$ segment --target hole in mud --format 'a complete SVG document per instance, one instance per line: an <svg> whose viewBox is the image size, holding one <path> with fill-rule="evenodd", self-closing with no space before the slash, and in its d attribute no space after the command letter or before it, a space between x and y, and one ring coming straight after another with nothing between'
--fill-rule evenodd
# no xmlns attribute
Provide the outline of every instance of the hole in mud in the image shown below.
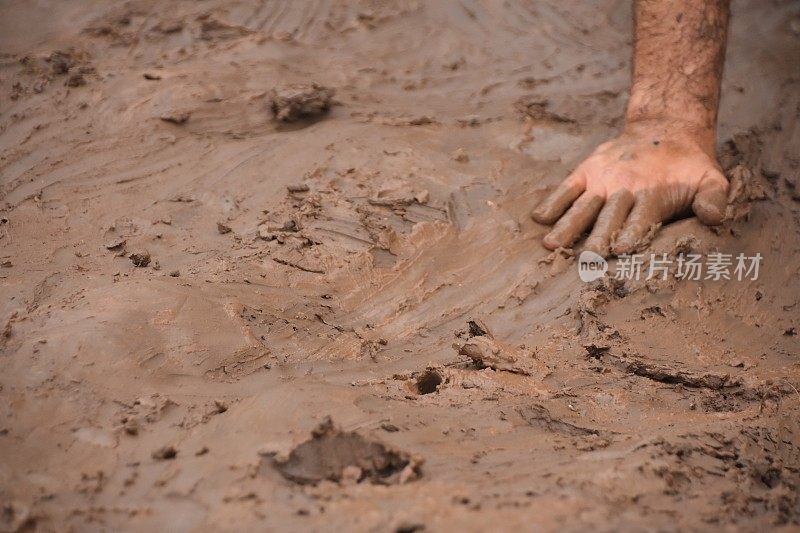
<svg viewBox="0 0 800 533"><path fill-rule="evenodd" d="M443 379L440 373L434 370L427 370L419 375L416 380L416 386L418 394L430 394L436 392Z"/></svg>

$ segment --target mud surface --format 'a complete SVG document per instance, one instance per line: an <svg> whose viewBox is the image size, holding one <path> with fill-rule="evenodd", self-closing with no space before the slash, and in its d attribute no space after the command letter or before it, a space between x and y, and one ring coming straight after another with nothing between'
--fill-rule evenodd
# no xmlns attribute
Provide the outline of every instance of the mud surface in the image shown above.
<svg viewBox="0 0 800 533"><path fill-rule="evenodd" d="M631 33L629 1L462 2L292 2L8 1L0 9L0 530L84 530L469 530L766 527L796 528L800 520L800 370L798 366L800 299L800 159L800 6L788 1L735 1L720 118L719 157L735 185L731 221L713 231L690 218L666 225L650 246L659 253L724 251L765 257L758 281L580 282L573 250L544 251L539 240L549 230L528 218L531 208L600 142L617 132L627 94ZM288 87L314 85L335 90L335 104L309 93L313 116L283 123L272 115L273 98ZM469 330L480 319L492 337ZM330 415L330 432L312 433Z"/></svg>

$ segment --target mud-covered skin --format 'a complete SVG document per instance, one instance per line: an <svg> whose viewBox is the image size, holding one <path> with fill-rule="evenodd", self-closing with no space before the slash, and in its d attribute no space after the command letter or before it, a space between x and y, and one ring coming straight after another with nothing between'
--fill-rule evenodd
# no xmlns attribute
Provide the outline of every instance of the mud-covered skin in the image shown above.
<svg viewBox="0 0 800 533"><path fill-rule="evenodd" d="M728 2L723 0L654 2L647 0L636 0L635 5L635 52L633 80L624 131L620 136L599 146L532 214L535 221L545 224L558 223L542 242L549 249L570 246L595 224L585 247L603 255L628 253L645 243L647 235L661 223L690 207L702 222L709 225L720 224L724 216L728 184L714 158L714 143L729 10Z"/></svg>
<svg viewBox="0 0 800 533"><path fill-rule="evenodd" d="M586 231L592 228L585 247L605 256L633 251L654 226L692 207L700 220L709 225L719 224L724 214L727 182L714 159L702 149L693 137L680 130L671 131L659 125L635 123L617 138L600 145L533 213L538 222L549 224L556 222L555 227L543 238L543 244L550 249L571 245Z"/></svg>

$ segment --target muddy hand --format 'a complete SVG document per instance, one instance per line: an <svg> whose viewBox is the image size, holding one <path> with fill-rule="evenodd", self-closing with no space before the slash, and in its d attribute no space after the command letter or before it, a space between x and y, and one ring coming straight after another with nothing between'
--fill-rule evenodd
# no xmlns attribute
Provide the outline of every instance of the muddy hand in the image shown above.
<svg viewBox="0 0 800 533"><path fill-rule="evenodd" d="M652 228L691 207L699 219L705 224L714 225L721 223L725 212L728 184L714 159L688 134L666 132L659 127L632 127L620 136L601 145L552 193L532 212L532 219L543 224L556 224L542 241L547 249L572 246L586 231L591 230L585 247L602 255L630 253L641 245Z"/></svg>

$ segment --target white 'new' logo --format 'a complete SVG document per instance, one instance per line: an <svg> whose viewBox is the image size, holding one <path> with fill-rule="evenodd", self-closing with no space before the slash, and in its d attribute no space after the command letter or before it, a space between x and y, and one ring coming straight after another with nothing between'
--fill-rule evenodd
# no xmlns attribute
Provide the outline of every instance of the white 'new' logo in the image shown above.
<svg viewBox="0 0 800 533"><path fill-rule="evenodd" d="M608 270L608 262L601 256L594 252L586 250L580 253L578 264L578 270L579 278L584 282L591 282L601 278L605 275Z"/></svg>

